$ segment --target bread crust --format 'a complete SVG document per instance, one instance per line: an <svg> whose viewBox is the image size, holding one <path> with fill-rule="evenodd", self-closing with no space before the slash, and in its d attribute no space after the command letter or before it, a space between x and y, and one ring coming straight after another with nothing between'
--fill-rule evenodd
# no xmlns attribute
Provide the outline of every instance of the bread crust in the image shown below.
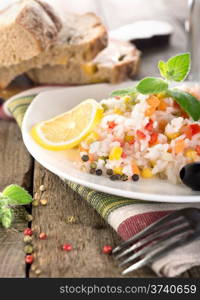
<svg viewBox="0 0 200 300"><path fill-rule="evenodd" d="M48 4L43 3L39 0L22 0L14 3L2 11L0 13L1 28L0 29L4 37L1 41L0 46L0 51L3 57L0 57L0 66L5 66L5 67L17 64L23 60L30 59L43 51L47 49L55 42L62 27L62 21L60 18ZM24 40L24 50L23 52L17 48L17 40L19 43L21 49ZM6 47L8 42L10 43L10 51L9 53L9 47L6 51L5 56L3 51ZM29 51L27 45L27 40L31 43ZM10 17L10 25L8 21ZM6 34L8 35L6 40ZM13 35L10 33L14 32Z"/></svg>

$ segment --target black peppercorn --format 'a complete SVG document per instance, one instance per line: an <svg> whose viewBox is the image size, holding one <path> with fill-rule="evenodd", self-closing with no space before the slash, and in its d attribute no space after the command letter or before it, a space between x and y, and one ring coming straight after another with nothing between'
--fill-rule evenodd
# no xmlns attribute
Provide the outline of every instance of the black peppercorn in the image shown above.
<svg viewBox="0 0 200 300"><path fill-rule="evenodd" d="M113 174L113 170L112 169L108 169L106 172L106 173L108 176L112 176Z"/></svg>
<svg viewBox="0 0 200 300"><path fill-rule="evenodd" d="M139 179L139 175L137 174L133 174L132 179L134 181L138 181Z"/></svg>
<svg viewBox="0 0 200 300"><path fill-rule="evenodd" d="M89 156L87 155L83 155L82 158L83 161L86 162L89 160Z"/></svg>
<svg viewBox="0 0 200 300"><path fill-rule="evenodd" d="M113 181L118 180L120 179L120 175L118 174L114 174L116 175L113 175L109 178Z"/></svg>
<svg viewBox="0 0 200 300"><path fill-rule="evenodd" d="M96 171L96 175L101 176L102 174L102 170L101 169L97 169Z"/></svg>
<svg viewBox="0 0 200 300"><path fill-rule="evenodd" d="M90 170L90 174L95 174L96 173L96 169L95 168L91 168Z"/></svg>
<svg viewBox="0 0 200 300"><path fill-rule="evenodd" d="M127 181L128 180L128 176L124 174L122 175L121 175L120 179L123 181Z"/></svg>

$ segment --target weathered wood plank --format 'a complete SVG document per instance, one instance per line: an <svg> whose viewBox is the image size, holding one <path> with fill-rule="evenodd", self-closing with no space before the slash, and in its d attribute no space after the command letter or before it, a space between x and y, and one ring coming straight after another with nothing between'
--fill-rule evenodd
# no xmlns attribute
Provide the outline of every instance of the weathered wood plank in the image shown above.
<svg viewBox="0 0 200 300"><path fill-rule="evenodd" d="M102 254L102 247L107 244L115 245L119 244L119 238L117 235L96 212L96 211L89 206L87 202L82 199L70 189L58 178L46 170L36 163L34 175L34 186L35 192L39 193L39 199L44 198L49 200L47 206L39 206L33 208L33 218L32 227L34 231L34 236L33 243L35 251L35 261L33 265L33 269L30 273L30 277L36 277L35 269L41 271L40 277L120 277L120 271L112 257ZM131 276L136 277L143 277L141 276L151 277L155 276L151 270L147 268L136 272ZM63 252L61 248L64 243L71 243L74 249L71 253ZM39 240L38 235L42 231L48 235L48 240ZM73 216L76 220L76 224L67 224L66 220L69 216ZM47 189L44 193L39 192L40 185L44 185Z"/></svg>
<svg viewBox="0 0 200 300"><path fill-rule="evenodd" d="M32 159L26 150L23 144L20 131L14 122L0 121L0 190L1 190L10 184L15 183L25 187L30 191L32 190ZM27 225L25 218L25 208L20 208L15 211L16 216L11 230L6 230L0 227L0 277L25 277L25 270L23 246L23 236L21 232Z"/></svg>

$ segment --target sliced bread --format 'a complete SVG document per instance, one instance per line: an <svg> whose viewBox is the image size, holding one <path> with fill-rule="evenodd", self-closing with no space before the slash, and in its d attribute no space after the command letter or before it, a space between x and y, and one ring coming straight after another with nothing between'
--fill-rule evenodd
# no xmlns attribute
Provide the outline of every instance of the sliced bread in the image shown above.
<svg viewBox="0 0 200 300"><path fill-rule="evenodd" d="M97 57L90 62L86 63L77 63L76 61L72 60L64 66L51 66L47 65L40 69L34 69L28 72L28 76L35 82L41 84L84 84L102 82L106 82L117 83L122 81L128 78L133 76L137 71L140 59L140 53L135 46L129 43L115 40L110 40L108 47L98 54Z"/></svg>
<svg viewBox="0 0 200 300"><path fill-rule="evenodd" d="M62 65L66 66L70 60L77 61L78 65L82 62L91 60L103 49L107 46L107 33L105 28L102 24L100 20L96 15L92 13L88 13L83 15L78 15L71 13L66 13L65 16L65 20L63 20L63 27L59 34L58 38L50 48L42 52L38 55L28 60L24 60L17 64L14 64L10 67L0 66L0 87L3 88L7 87L12 80L17 76L30 70L34 68L40 68L45 65L49 65L53 66L58 65Z"/></svg>
<svg viewBox="0 0 200 300"><path fill-rule="evenodd" d="M38 55L54 43L62 26L62 22L61 19L48 4L38 0L21 0L23 1L18 1L12 4L0 12L0 66L8 67L19 63L23 60L24 61L32 58Z"/></svg>

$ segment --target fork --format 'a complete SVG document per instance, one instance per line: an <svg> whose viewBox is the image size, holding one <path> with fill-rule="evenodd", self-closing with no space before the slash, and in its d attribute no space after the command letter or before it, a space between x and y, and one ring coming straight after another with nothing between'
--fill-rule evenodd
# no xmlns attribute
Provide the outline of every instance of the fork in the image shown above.
<svg viewBox="0 0 200 300"><path fill-rule="evenodd" d="M186 208L184 209L178 210L166 216L147 227L143 230L118 246L114 249L112 253L117 260L122 260L119 266L122 267L126 267L122 273L124 275L130 272L146 265L150 264L156 260L164 256L169 252L181 246L183 246L195 240L200 238L200 209L194 208Z"/></svg>

